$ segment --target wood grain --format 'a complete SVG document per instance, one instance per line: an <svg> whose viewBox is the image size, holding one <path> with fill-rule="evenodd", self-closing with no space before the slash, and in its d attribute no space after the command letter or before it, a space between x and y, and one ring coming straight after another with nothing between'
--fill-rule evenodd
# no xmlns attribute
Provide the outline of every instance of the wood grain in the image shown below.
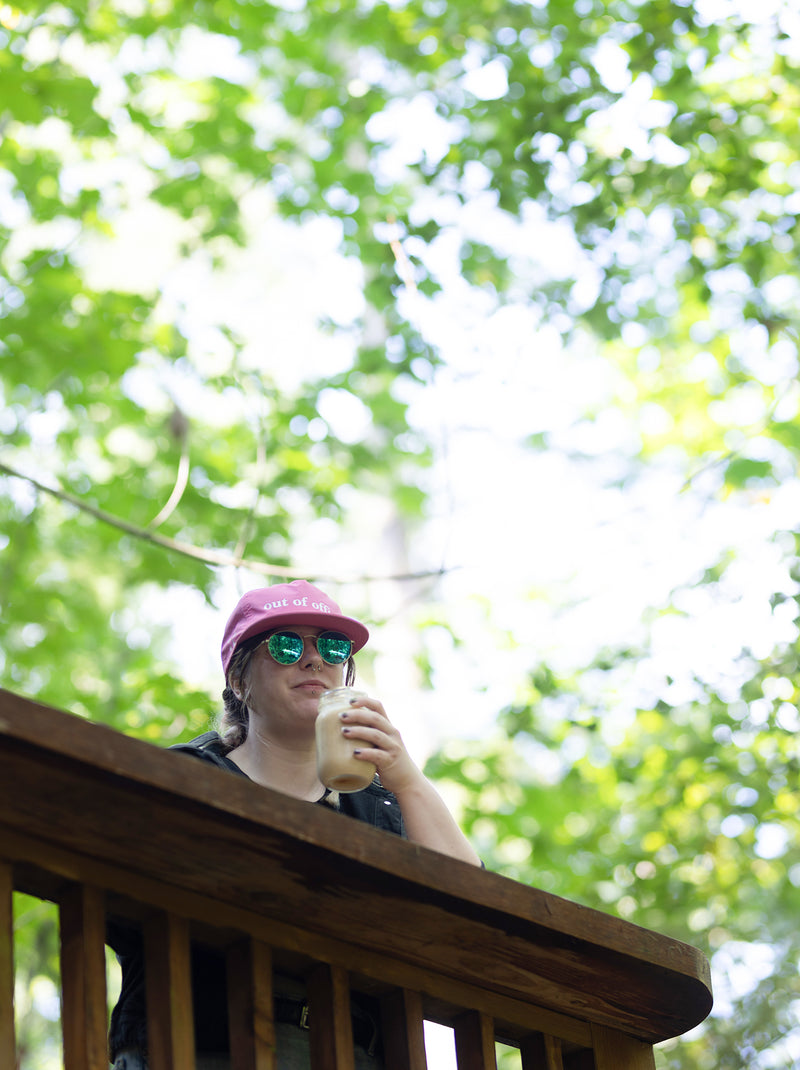
<svg viewBox="0 0 800 1070"><path fill-rule="evenodd" d="M194 1070L195 1062L191 983L190 978L190 947L188 922L182 918L162 912L157 912L147 919L144 929L145 945L145 965L149 1070Z"/></svg>
<svg viewBox="0 0 800 1070"><path fill-rule="evenodd" d="M231 1050L231 1070L277 1070L275 1027L273 1013L272 961L271 949L259 940L243 939L231 945L227 952L228 1004Z"/></svg>
<svg viewBox="0 0 800 1070"><path fill-rule="evenodd" d="M427 1070L422 999L420 994L406 989L396 989L383 998L381 1009L381 1021L386 1070Z"/></svg>
<svg viewBox="0 0 800 1070"><path fill-rule="evenodd" d="M346 972L338 967L320 964L311 974L308 980L310 1038L311 1070L354 1070L354 1050L350 1008L349 988Z"/></svg>
<svg viewBox="0 0 800 1070"><path fill-rule="evenodd" d="M535 1033L524 1040L520 1048L521 1054L522 1070L564 1070L561 1041L557 1038L541 1033Z"/></svg>
<svg viewBox="0 0 800 1070"><path fill-rule="evenodd" d="M108 1070L107 1037L105 953L104 896L102 890L86 885L74 885L65 889L60 901L60 946L62 1001L62 1024L65 1070Z"/></svg>
<svg viewBox="0 0 800 1070"><path fill-rule="evenodd" d="M518 1037L537 1030L588 1047L592 1022L650 1044L679 1034L704 1019L711 1005L708 964L699 951L683 943L451 859L409 843L335 813L275 793L187 757L125 737L106 728L0 691L0 855L19 859L19 880L87 879L150 904L171 902L185 916L248 932L274 947L291 948L339 965L387 990L394 984L488 1014L512 1026Z"/></svg>
<svg viewBox="0 0 800 1070"><path fill-rule="evenodd" d="M456 1056L458 1070L496 1070L496 1059L493 1022L488 1016L478 1011L468 1011L457 1019L454 1025Z"/></svg>
<svg viewBox="0 0 800 1070"><path fill-rule="evenodd" d="M594 1056L597 1070L618 1070L621 1066L627 1070L655 1070L654 1054L651 1046L607 1027L596 1025L592 1026Z"/></svg>

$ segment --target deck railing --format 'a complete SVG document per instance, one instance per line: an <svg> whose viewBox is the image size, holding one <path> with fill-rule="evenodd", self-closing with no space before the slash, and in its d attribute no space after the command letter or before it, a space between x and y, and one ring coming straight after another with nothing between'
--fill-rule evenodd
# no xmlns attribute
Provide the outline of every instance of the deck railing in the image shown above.
<svg viewBox="0 0 800 1070"><path fill-rule="evenodd" d="M189 952L192 940L214 945L226 955L233 1070L275 1070L272 971L303 978L308 987L312 1070L354 1070L354 1053L350 1017L351 993L378 1000L387 1070L425 1070L424 1020L453 1027L458 1070L494 1070L496 1040L520 1049L523 1070L652 1070L654 1043L679 1035L703 1020L712 1006L708 965L700 952L686 944L422 848L328 810L291 799L182 755L127 737L107 728L0 690L0 1067L14 1067L12 892L19 891L57 903L60 922L63 1054L65 1070L107 1070L106 914L140 922L145 939L150 1070L194 1070Z"/></svg>

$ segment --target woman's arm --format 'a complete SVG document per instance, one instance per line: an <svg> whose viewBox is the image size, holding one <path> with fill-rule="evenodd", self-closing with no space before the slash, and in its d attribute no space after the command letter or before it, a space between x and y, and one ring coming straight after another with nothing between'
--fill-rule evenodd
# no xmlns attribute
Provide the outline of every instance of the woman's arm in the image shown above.
<svg viewBox="0 0 800 1070"><path fill-rule="evenodd" d="M481 861L460 829L440 795L411 758L406 750L399 732L389 719L381 703L373 698L357 699L349 710L341 715L343 733L354 741L363 740L366 745L355 752L358 757L375 765L383 785L396 796L402 813L408 839L424 846L475 865L481 865Z"/></svg>

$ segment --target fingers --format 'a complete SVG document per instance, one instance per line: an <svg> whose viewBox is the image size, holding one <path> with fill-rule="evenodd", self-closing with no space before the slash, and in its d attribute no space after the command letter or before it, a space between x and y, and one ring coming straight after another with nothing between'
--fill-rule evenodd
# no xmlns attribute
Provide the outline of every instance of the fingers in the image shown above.
<svg viewBox="0 0 800 1070"><path fill-rule="evenodd" d="M379 700L367 697L368 698L352 699L349 712L362 711L365 713L368 711L374 713L388 721L389 719L383 706Z"/></svg>
<svg viewBox="0 0 800 1070"><path fill-rule="evenodd" d="M382 704L376 700L370 700L370 706L365 705L367 700L359 700L358 704L353 706L339 714L344 726L352 726L357 725L376 729L387 732L396 732L384 710Z"/></svg>
<svg viewBox="0 0 800 1070"><path fill-rule="evenodd" d="M378 746L382 735L378 729L373 729L360 725L346 725L342 729L342 734L349 739L362 741Z"/></svg>
<svg viewBox="0 0 800 1070"><path fill-rule="evenodd" d="M342 732L345 737L357 743L363 742L366 746L371 747L380 753L390 756L400 755L404 749L399 734L386 732L382 727L374 727L364 723L355 721L343 725Z"/></svg>
<svg viewBox="0 0 800 1070"><path fill-rule="evenodd" d="M375 700L370 700L370 706L364 704L366 700L359 700L358 704L340 715L343 724L342 732L347 738L359 743L363 741L365 746L372 749L364 752L363 756L391 761L404 755L405 749L399 733L389 720L381 704Z"/></svg>
<svg viewBox="0 0 800 1070"><path fill-rule="evenodd" d="M343 734L356 745L355 756L373 763L377 769L384 787L396 793L418 781L422 775L406 750L400 733L389 719L381 703L375 699L360 699L341 714Z"/></svg>

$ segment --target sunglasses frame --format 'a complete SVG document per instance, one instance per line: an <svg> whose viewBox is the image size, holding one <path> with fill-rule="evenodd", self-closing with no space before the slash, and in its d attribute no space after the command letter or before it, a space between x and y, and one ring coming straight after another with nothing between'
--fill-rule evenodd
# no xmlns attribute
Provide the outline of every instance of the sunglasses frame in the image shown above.
<svg viewBox="0 0 800 1070"><path fill-rule="evenodd" d="M311 639L318 654L327 665L344 665L352 655L353 649L353 641L343 633L335 630L325 630L318 635L302 634L288 628L283 628L272 633L260 643L256 649L262 646L266 646L267 652L275 663L284 666L297 664L302 658L305 648L305 639ZM277 658L270 647L270 643L275 637L282 635L294 636L300 640L301 644L297 657L292 661L282 661ZM319 642L329 636L332 636L346 641L349 645L349 649L346 655L339 660L329 660L319 647Z"/></svg>

